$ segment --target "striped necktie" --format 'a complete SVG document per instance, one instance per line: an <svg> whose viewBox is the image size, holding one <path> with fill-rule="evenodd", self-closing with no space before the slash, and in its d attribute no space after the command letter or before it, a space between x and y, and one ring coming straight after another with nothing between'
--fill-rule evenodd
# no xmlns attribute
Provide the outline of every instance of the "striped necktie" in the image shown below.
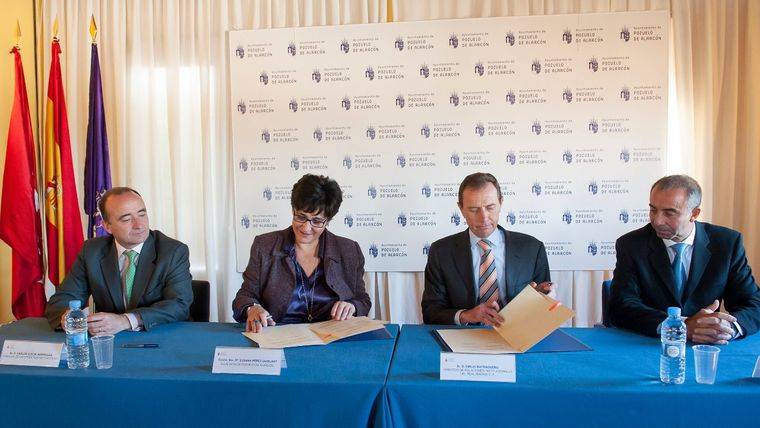
<svg viewBox="0 0 760 428"><path fill-rule="evenodd" d="M128 262L125 272L125 294L127 305L128 306L131 299L132 290L136 271L136 260L138 253L133 250L128 250L123 253L127 256Z"/></svg>
<svg viewBox="0 0 760 428"><path fill-rule="evenodd" d="M480 261L478 287L479 289L479 303L498 301L499 295L497 281L497 276L495 259L490 241L484 240L479 240L478 245L482 251Z"/></svg>

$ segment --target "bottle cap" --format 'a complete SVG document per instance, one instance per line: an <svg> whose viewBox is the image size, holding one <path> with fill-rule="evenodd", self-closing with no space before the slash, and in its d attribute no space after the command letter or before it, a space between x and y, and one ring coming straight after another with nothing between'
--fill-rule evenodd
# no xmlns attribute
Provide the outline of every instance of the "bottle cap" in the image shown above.
<svg viewBox="0 0 760 428"><path fill-rule="evenodd" d="M681 315L681 308L679 307L669 307L667 312L669 317L680 317Z"/></svg>
<svg viewBox="0 0 760 428"><path fill-rule="evenodd" d="M79 300L73 300L69 301L69 309L73 310L80 309L81 307L81 301Z"/></svg>

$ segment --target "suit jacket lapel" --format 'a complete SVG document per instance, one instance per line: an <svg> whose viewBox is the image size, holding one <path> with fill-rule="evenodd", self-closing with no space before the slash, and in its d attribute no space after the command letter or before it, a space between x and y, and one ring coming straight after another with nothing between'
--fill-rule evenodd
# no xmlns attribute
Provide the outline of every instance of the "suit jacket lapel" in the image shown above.
<svg viewBox="0 0 760 428"><path fill-rule="evenodd" d="M118 267L118 256L116 246L112 237L102 258L101 257L100 264L104 281L105 287L110 295L113 303L114 312L121 313L125 312L123 295L121 283L120 273ZM97 310L108 310L105 308L101 308Z"/></svg>
<svg viewBox="0 0 760 428"><path fill-rule="evenodd" d="M335 244L332 233L327 230L325 230L320 238L319 246L320 244L319 255L323 264L326 285L337 295L341 296L343 290L337 290L335 284L342 281L341 279L343 274L340 259L340 255Z"/></svg>
<svg viewBox="0 0 760 428"><path fill-rule="evenodd" d="M520 265L520 257L519 252L511 238L510 233L500 226L499 229L503 231L505 246L505 276L508 296L502 296L505 303L511 300L516 294L518 271L517 271Z"/></svg>
<svg viewBox="0 0 760 428"><path fill-rule="evenodd" d="M470 244L468 229L458 235L455 243L454 258L454 265L459 274L462 278L466 289L466 293L469 302L468 307L474 307L477 303L478 298L476 295L476 285L474 281L474 272L472 262L472 250Z"/></svg>
<svg viewBox="0 0 760 428"><path fill-rule="evenodd" d="M657 273L660 278L665 285L674 302L681 302L676 298L675 287L675 279L668 254L665 246L662 240L656 234L652 228L651 230L649 244L650 251L649 256L649 261L652 267Z"/></svg>
<svg viewBox="0 0 760 428"><path fill-rule="evenodd" d="M156 258L155 239L152 231L144 244L138 258L137 266L130 300L128 304L128 310L137 307L148 286L154 270Z"/></svg>
<svg viewBox="0 0 760 428"><path fill-rule="evenodd" d="M706 233L702 224L698 222L695 223L696 233L694 242L690 268L688 277L683 294L683 302L687 301L690 296L697 287L700 281L706 267L709 262L711 255L709 248L709 238Z"/></svg>
<svg viewBox="0 0 760 428"><path fill-rule="evenodd" d="M277 264L281 266L282 272L289 272L290 276L279 275L275 286L283 291L276 293L277 302L272 305L272 309L282 307L283 312L279 315L284 315L295 289L296 279L297 275L294 264L291 260L289 253L294 245L294 233L290 227L282 231L281 240L281 245L274 248L272 252L273 264Z"/></svg>

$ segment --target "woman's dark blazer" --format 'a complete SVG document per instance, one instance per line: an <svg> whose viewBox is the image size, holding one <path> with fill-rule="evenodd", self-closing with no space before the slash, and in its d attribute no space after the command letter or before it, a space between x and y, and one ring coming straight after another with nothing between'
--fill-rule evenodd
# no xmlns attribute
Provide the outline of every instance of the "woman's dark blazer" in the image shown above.
<svg viewBox="0 0 760 428"><path fill-rule="evenodd" d="M276 322L285 314L294 292L296 272L293 263L284 248L292 231L290 227L284 230L267 233L255 237L250 253L249 261L243 276L243 283L232 304L234 320L245 323L247 316L247 308L255 304L259 304L268 311ZM363 278L364 270L364 257L358 243L352 240L337 236L326 229L319 238L324 241L324 255L322 260L327 286L338 296L338 300L350 302L356 307L356 316L366 316L371 306L370 298L366 292Z"/></svg>

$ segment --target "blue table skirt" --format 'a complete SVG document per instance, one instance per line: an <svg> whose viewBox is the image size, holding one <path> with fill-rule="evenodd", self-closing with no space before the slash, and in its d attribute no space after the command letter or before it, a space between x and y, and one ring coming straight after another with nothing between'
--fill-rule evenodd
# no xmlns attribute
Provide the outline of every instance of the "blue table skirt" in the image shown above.
<svg viewBox="0 0 760 428"><path fill-rule="evenodd" d="M288 368L278 376L211 374L215 346L251 347L253 343L242 335L243 324L203 323L175 323L158 327L149 332L121 332L116 337L113 369L106 370L88 369L77 369L0 366L0 427L77 426L119 427L156 426L313 427L336 426L365 427L375 418L374 409L379 405L399 326L387 325L394 339L334 343L330 345L285 349ZM0 328L0 347L6 338L64 342L64 333L51 331L44 319L26 319ZM122 349L121 343L159 343L159 349Z"/></svg>
<svg viewBox="0 0 760 428"><path fill-rule="evenodd" d="M567 353L540 353L516 355L517 382L513 384L438 380L440 347L429 331L441 327L404 325L400 334L386 386L383 412L378 415L377 424L382 426L413 427L602 426L648 428L659 426L695 428L712 425L725 427L760 426L760 380L751 378L756 359L760 352L760 336L752 336L721 347L717 379L715 385L700 385L695 382L693 353L688 345L686 380L683 385L664 385L659 380L659 340L616 329L564 329L570 334L592 347L594 351Z"/></svg>
<svg viewBox="0 0 760 428"><path fill-rule="evenodd" d="M687 377L685 385L664 385L659 382L659 341L614 329L570 329L564 330L595 349L589 352L528 354L517 355L517 384L439 381L439 346L429 331L437 327L406 325L395 340L335 343L328 346L286 349L287 367L279 377L211 374L214 346L252 346L241 334L242 324L176 323L142 333L124 332L117 335L113 369L107 370L78 370L0 366L0 426L97 426L316 426L362 427L370 425L399 427L496 426L664 426L757 426L760 419L760 380L750 378L756 357L760 354L760 335L723 345L715 386L695 384L692 351L688 350ZM5 339L63 341L63 333L51 331L43 319L30 319L0 328L0 347ZM160 349L121 349L120 343L160 343ZM395 337L399 328L390 324L389 329Z"/></svg>

